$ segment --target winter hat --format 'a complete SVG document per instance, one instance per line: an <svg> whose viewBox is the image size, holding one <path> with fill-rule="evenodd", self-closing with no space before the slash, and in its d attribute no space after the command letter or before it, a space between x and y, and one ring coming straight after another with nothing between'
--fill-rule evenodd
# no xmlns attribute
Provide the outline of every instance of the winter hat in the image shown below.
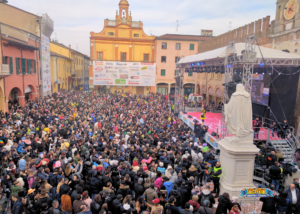
<svg viewBox="0 0 300 214"><path fill-rule="evenodd" d="M143 168L144 171L148 170L148 168L149 167L145 166Z"/></svg>
<svg viewBox="0 0 300 214"><path fill-rule="evenodd" d="M143 178L139 178L138 181L140 183L144 182L143 181Z"/></svg>
<svg viewBox="0 0 300 214"><path fill-rule="evenodd" d="M156 204L160 203L160 201L157 197L156 199L152 200L152 203Z"/></svg>
<svg viewBox="0 0 300 214"><path fill-rule="evenodd" d="M117 197L118 200L122 199L124 197L120 194L118 194Z"/></svg>
<svg viewBox="0 0 300 214"><path fill-rule="evenodd" d="M129 210L130 209L130 205L128 204L124 204L123 207L125 210Z"/></svg>
<svg viewBox="0 0 300 214"><path fill-rule="evenodd" d="M164 165L163 162L160 162L159 165L161 167L165 166Z"/></svg>

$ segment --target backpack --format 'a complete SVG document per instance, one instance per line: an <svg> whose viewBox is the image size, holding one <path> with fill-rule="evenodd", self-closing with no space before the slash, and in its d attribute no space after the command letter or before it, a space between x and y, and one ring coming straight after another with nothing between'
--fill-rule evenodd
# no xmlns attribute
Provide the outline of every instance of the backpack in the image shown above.
<svg viewBox="0 0 300 214"><path fill-rule="evenodd" d="M205 172L207 175L211 174L212 169L212 165L210 163L206 162L204 162L204 167L205 165L204 169L205 167Z"/></svg>
<svg viewBox="0 0 300 214"><path fill-rule="evenodd" d="M200 204L202 206L204 206L204 203L202 203L206 200L210 201L209 195L204 195L201 197Z"/></svg>

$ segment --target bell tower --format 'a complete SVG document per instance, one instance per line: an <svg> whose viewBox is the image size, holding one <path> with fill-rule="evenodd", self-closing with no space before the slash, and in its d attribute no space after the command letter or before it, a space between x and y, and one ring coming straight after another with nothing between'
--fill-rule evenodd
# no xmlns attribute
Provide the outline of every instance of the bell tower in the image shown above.
<svg viewBox="0 0 300 214"><path fill-rule="evenodd" d="M128 21L132 21L131 12L129 14L129 4L127 0L120 0L119 5L119 15L117 12L116 19L117 20Z"/></svg>
<svg viewBox="0 0 300 214"><path fill-rule="evenodd" d="M285 31L291 30L295 28L299 28L300 26L300 19L299 21L300 15L299 8L300 0L277 0L276 13L275 19L273 23L272 24L272 33L274 34Z"/></svg>

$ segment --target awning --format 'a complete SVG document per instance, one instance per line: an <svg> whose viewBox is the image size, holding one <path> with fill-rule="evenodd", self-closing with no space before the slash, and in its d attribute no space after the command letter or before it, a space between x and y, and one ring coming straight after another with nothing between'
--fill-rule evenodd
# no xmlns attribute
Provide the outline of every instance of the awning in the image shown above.
<svg viewBox="0 0 300 214"><path fill-rule="evenodd" d="M220 59L225 58L226 54L227 46L220 48L202 53L197 54L185 57L180 60L177 64L193 63L211 60L216 59ZM258 46L254 45L256 53L257 53L256 58L258 59L262 59L262 55L264 59L272 59L277 60L275 59L282 60L299 60L300 56L298 55L285 52L278 50L273 49L260 46L260 50L259 50ZM242 55L241 51L245 50L245 43L236 43L235 45L235 49L237 53L238 57ZM259 54L261 49L262 54L263 55Z"/></svg>
<svg viewBox="0 0 300 214"><path fill-rule="evenodd" d="M26 89L25 88L25 93L30 93L31 91L31 89L28 85Z"/></svg>

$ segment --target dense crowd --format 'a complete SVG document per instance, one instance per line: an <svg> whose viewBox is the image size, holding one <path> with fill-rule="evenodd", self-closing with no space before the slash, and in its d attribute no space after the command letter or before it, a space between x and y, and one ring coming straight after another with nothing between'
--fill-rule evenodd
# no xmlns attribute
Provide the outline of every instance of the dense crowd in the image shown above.
<svg viewBox="0 0 300 214"><path fill-rule="evenodd" d="M138 214L142 213L159 214L209 214L214 213L213 206L218 199L218 205L215 212L220 214L229 212L233 214L241 213L241 208L233 196L232 200L227 192L219 195L219 181L222 170L220 164L205 144L202 138L207 128L199 124L195 124L195 132L186 126L177 117L172 114L172 106L167 96L157 94L139 95L133 95L129 93L97 94L93 92L66 91L54 94L50 97L27 101L24 107L19 106L18 102L9 104L9 112L1 113L0 150L1 166L0 214L12 213L17 214L60 214L102 214L115 213ZM214 185L209 184L210 179Z"/></svg>

